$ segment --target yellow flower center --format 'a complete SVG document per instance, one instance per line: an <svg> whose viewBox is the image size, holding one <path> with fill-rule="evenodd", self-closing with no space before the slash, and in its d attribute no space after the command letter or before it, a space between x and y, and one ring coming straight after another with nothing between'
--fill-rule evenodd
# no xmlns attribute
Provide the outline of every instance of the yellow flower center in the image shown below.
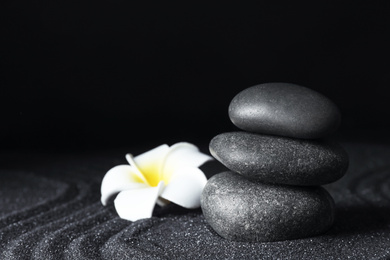
<svg viewBox="0 0 390 260"><path fill-rule="evenodd" d="M144 183L152 187L157 187L160 182L163 181L166 186L169 183L171 178L171 174L167 174L162 172L160 163L156 162L152 163L144 164L142 166L138 165L135 163L131 154L127 154L126 157L130 165L136 170L138 174L137 175L136 182Z"/></svg>
<svg viewBox="0 0 390 260"><path fill-rule="evenodd" d="M140 171L145 178L147 182L147 184L153 187L156 187L162 179L160 175L160 171L159 166L158 164L149 164L141 168L139 168Z"/></svg>

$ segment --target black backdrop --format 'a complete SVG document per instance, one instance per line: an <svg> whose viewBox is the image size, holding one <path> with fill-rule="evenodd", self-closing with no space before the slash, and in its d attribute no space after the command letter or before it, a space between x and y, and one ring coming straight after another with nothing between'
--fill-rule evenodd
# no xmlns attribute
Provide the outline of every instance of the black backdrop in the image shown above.
<svg viewBox="0 0 390 260"><path fill-rule="evenodd" d="M149 142L170 143L183 140L195 142L208 140L218 133L235 129L228 119L227 108L231 99L242 89L264 82L291 82L312 88L331 98L342 110L343 122L339 132L343 137L355 136L361 138L385 133L389 125L390 111L388 107L390 79L389 61L390 1L359 1L336 3L325 1L299 5L294 1L259 1L255 4L224 4L167 3L162 1L134 4L129 1L38 1L2 1L0 8L1 33L0 74L2 115L0 137L2 148L21 149L47 149L102 148L131 145ZM371 129L369 135L364 129Z"/></svg>

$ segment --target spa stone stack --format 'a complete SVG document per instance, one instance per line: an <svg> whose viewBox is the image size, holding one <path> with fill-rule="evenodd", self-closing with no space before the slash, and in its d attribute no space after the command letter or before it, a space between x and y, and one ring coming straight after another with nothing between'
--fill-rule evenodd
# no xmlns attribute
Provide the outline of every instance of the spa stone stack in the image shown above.
<svg viewBox="0 0 390 260"><path fill-rule="evenodd" d="M314 91L297 85L284 83L267 83L248 88L239 93L231 102L229 108L229 116L234 125L245 131L224 133L213 138L210 144L210 153L230 170L213 176L205 186L201 199L202 210L206 220L215 231L224 238L232 240L258 242L294 239L318 235L328 230L333 223L335 210L334 201L328 192L320 186L336 181L344 175L348 167L348 156L341 146L329 140L323 139L336 130L340 122L340 113L336 106L329 99Z"/></svg>

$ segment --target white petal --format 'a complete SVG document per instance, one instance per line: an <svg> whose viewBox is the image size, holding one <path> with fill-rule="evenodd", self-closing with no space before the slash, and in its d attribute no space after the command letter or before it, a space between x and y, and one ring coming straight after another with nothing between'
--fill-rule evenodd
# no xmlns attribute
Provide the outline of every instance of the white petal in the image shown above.
<svg viewBox="0 0 390 260"><path fill-rule="evenodd" d="M142 182L142 179L140 179L136 172L131 166L127 165L119 165L109 170L104 177L102 181L101 190L101 201L103 205L106 205L107 201L109 197L119 192L124 190L138 188L147 187L147 185Z"/></svg>
<svg viewBox="0 0 390 260"><path fill-rule="evenodd" d="M150 186L157 186L161 178L161 170L164 157L165 158L166 154L169 150L169 146L165 144L153 149L147 152L134 157L134 161L139 170L140 170L147 180Z"/></svg>
<svg viewBox="0 0 390 260"><path fill-rule="evenodd" d="M139 178L143 180L142 181L146 184L148 184L148 182L144 175L141 172L137 166L135 162L132 154L126 154L125 159L126 157L126 159L129 163L132 168Z"/></svg>
<svg viewBox="0 0 390 260"><path fill-rule="evenodd" d="M204 174L200 169L196 168L182 168L174 173L170 182L165 188L160 197L167 200L186 208L196 208L200 206L200 197L207 180Z"/></svg>
<svg viewBox="0 0 390 260"><path fill-rule="evenodd" d="M171 146L164 159L164 163L162 172L163 174L162 179L167 183L169 182L170 178L175 171L182 168L187 167L192 167L196 168L200 166L206 162L213 159L211 156L205 154L200 152L198 148L194 145L186 142L181 142Z"/></svg>
<svg viewBox="0 0 390 260"><path fill-rule="evenodd" d="M152 187L137 189L129 190L120 192L114 202L116 210L119 216L123 219L134 221L145 218L151 218L152 214L154 208L158 197L164 189L164 183L160 182L157 187Z"/></svg>

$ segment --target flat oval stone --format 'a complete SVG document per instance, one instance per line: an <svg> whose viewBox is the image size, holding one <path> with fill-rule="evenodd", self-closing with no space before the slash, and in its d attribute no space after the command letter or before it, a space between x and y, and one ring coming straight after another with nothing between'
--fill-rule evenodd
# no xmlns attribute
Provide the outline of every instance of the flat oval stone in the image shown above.
<svg viewBox="0 0 390 260"><path fill-rule="evenodd" d="M348 167L348 156L344 149L337 143L325 140L306 140L267 135L263 135L245 132L230 132L218 135L212 139L209 146L211 154L219 161L229 169L251 179L269 183L273 183L293 185L321 185L333 182L341 178L345 173Z"/></svg>
<svg viewBox="0 0 390 260"><path fill-rule="evenodd" d="M204 216L209 225L222 237L231 240L253 242L280 241L314 236L325 232L333 225L335 208L333 199L323 187L303 187L257 183L251 181L231 171L218 174L209 179L203 191L201 198L201 205Z"/></svg>
<svg viewBox="0 0 390 260"><path fill-rule="evenodd" d="M238 127L243 130L257 133L268 134L307 139L312 139L324 137L334 132L340 124L341 118L340 112L334 103L322 94L307 88L293 84L287 83L265 83L248 88L242 91L234 97L229 106L229 116L232 122Z"/></svg>

